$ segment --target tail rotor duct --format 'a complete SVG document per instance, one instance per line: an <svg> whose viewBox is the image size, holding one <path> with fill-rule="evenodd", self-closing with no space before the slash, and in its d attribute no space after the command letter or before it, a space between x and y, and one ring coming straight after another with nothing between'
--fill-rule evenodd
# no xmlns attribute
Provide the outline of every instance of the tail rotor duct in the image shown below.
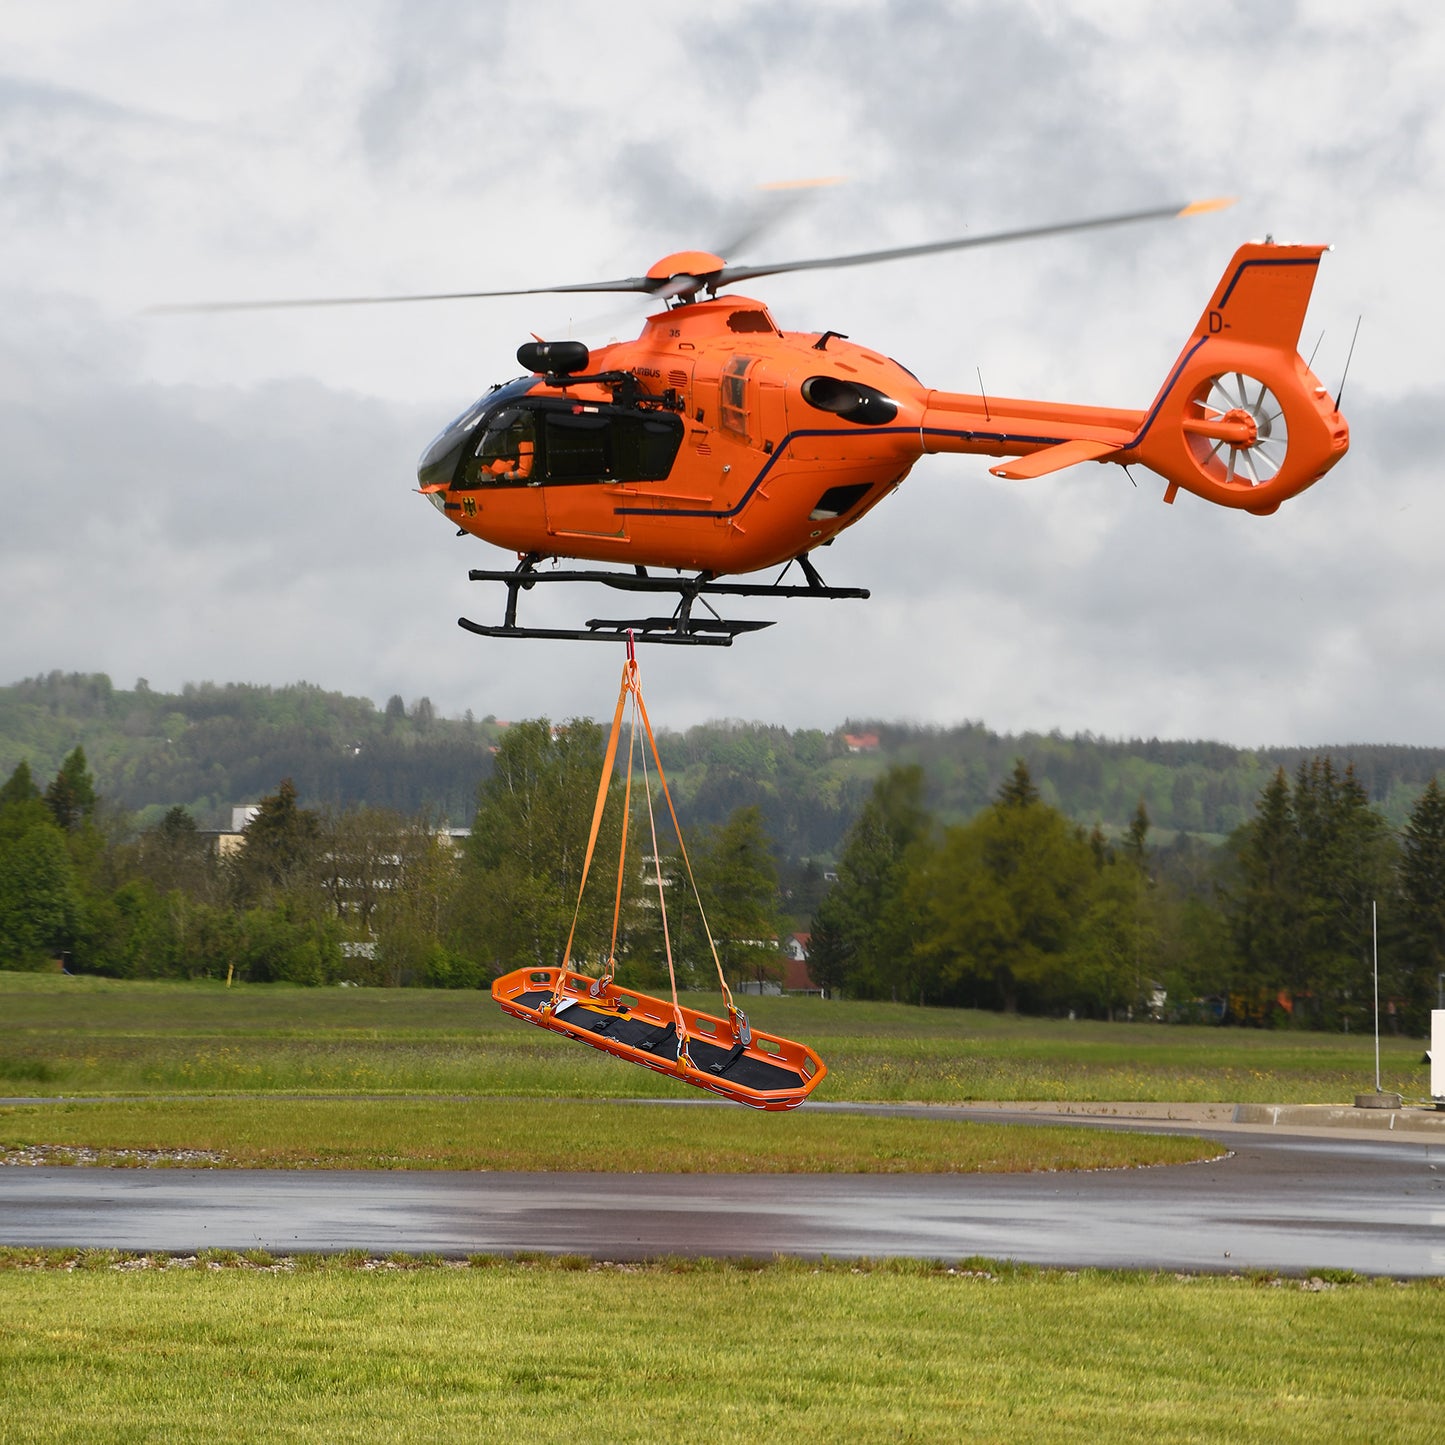
<svg viewBox="0 0 1445 1445"><path fill-rule="evenodd" d="M1284 468L1290 439L1283 405L1265 383L1243 371L1233 371L1206 378L1193 392L1184 423L1189 449L1201 473L1210 481L1226 487L1249 490L1272 481Z"/></svg>

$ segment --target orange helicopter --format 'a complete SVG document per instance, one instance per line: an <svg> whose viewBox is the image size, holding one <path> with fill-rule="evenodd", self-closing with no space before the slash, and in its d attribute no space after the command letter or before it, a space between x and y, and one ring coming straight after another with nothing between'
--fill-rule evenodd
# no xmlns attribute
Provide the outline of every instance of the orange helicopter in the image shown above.
<svg viewBox="0 0 1445 1445"><path fill-rule="evenodd" d="M1010 459L990 470L1000 478L1031 479L1087 460L1141 465L1163 477L1167 503L1183 488L1209 501L1263 515L1319 480L1349 449L1348 423L1296 349L1323 246L1250 243L1238 248L1154 400L1142 411L957 393L929 389L899 363L836 332L784 332L761 301L720 292L738 282L795 271L857 265L1214 210L1231 203L1220 199L887 250L769 265L732 265L705 251L672 253L637 278L523 290L389 298L342 298L321 304L576 292L637 292L666 302L635 339L591 350L582 342L533 340L516 352L526 377L496 387L440 432L419 461L420 490L460 529L518 555L509 571L472 570L469 577L506 586L505 618L495 627L459 619L461 626L486 636L597 639L721 645L771 622L722 619L705 599L720 596L867 598L867 589L826 586L810 557L894 490L925 453L970 453ZM533 629L517 623L518 593L543 582L584 582L678 598L671 616L591 620L581 629ZM538 570L549 558L614 564L611 568ZM782 566L773 582L718 580ZM804 581L783 585L794 562Z"/></svg>

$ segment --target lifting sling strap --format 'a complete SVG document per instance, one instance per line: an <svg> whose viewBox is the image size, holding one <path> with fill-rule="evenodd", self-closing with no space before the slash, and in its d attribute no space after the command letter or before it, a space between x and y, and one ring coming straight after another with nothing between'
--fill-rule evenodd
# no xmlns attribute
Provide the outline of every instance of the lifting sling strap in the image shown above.
<svg viewBox="0 0 1445 1445"><path fill-rule="evenodd" d="M687 1031L678 997L647 760L649 750L656 766L660 789L666 801L678 847L709 944L730 1022L740 1043L733 1058L751 1041L751 1030L745 1014L737 1008L726 981L692 869L641 692L634 637L629 630L626 657L603 764L573 917L564 954L563 966L543 1011L555 1014L567 1002L561 998L562 980L570 966L584 894L611 789L624 711L629 715L629 744L611 938L605 974L590 988L593 996L604 996L612 982L616 965L616 950L623 897L634 756L640 747L639 722L647 745L641 754L654 858L660 861L656 871L663 939L671 986L674 1022L642 1046L650 1051L666 1044L668 1034L676 1038L676 1062L692 1066L687 1054ZM733 1061L731 1056L717 1073Z"/></svg>

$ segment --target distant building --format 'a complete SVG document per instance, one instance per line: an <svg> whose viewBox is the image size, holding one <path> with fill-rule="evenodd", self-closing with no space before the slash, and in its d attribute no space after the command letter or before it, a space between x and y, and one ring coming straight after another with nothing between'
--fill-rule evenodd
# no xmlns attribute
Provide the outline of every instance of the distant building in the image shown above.
<svg viewBox="0 0 1445 1445"><path fill-rule="evenodd" d="M843 739L849 751L854 753L878 751L880 744L879 735L875 732L868 732L859 734L844 733Z"/></svg>
<svg viewBox="0 0 1445 1445"><path fill-rule="evenodd" d="M824 991L812 978L807 966L808 948L811 936L808 932L791 933L785 941L783 949L784 954L782 992L790 994L808 994L824 996Z"/></svg>
<svg viewBox="0 0 1445 1445"><path fill-rule="evenodd" d="M234 805L231 809L231 825L229 830L205 830L203 835L213 839L217 856L224 858L239 851L243 847L245 830L259 812L260 803Z"/></svg>

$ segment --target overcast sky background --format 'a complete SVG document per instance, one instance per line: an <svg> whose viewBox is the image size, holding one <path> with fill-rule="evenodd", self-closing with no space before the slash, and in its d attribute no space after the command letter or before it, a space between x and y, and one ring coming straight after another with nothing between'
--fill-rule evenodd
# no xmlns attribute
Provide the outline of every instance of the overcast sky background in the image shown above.
<svg viewBox="0 0 1445 1445"><path fill-rule="evenodd" d="M415 491L415 459L438 428L492 383L517 375L514 349L531 331L598 342L635 333L645 311L562 297L244 316L142 317L146 305L199 299L507 288L637 274L669 250L723 245L765 181L845 175L737 260L767 261L880 247L1221 194L1241 197L1222 214L998 250L749 283L786 329L835 329L896 357L932 386L1062 400L1147 406L1237 244L1253 237L1329 242L1301 346L1326 386L1338 387L1356 317L1364 316L1344 398L1354 446L1325 481L1265 519L1182 496L1169 508L1151 474L1089 465L1023 484L990 478L985 458L925 458L899 492L823 554L829 582L873 588L871 602L752 604L780 625L725 650L647 649L643 677L655 722L675 728L722 716L826 727L868 717L1131 736L1209 737L1244 745L1390 742L1445 746L1445 514L1440 240L1445 213L1445 11L1421 3L1020 3L1016 0L682 6L433 0L68 0L0 12L0 682L60 667L168 689L198 681L294 682L502 717L596 715L611 707L621 658L615 646L478 640L455 627L459 613L495 621L501 599L466 581L468 567L508 565L508 556L453 531ZM596 613L596 594L560 587L524 599L524 621L568 626Z"/></svg>

